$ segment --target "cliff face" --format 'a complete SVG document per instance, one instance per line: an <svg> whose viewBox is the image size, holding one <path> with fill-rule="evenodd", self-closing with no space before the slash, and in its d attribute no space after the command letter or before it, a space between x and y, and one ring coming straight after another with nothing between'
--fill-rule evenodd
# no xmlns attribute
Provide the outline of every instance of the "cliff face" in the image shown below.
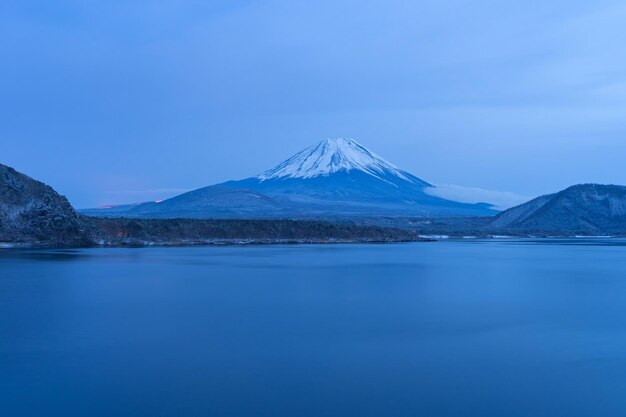
<svg viewBox="0 0 626 417"><path fill-rule="evenodd" d="M4 165L0 164L0 242L9 242L15 244L74 246L80 246L89 244L86 231L88 225L84 218L75 211L66 198L55 192L52 188L41 182L35 180Z"/></svg>

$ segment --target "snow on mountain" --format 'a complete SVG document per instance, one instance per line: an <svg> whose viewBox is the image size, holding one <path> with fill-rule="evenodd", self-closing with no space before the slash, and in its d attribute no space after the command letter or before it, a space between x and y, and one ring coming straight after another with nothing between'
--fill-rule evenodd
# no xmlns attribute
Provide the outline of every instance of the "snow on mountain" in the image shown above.
<svg viewBox="0 0 626 417"><path fill-rule="evenodd" d="M431 185L398 168L352 139L340 138L330 138L305 149L271 169L257 176L260 181L275 179L295 178L306 179L330 175L342 171L349 172L353 170L361 171L387 183L390 176L396 177L405 181L423 186Z"/></svg>

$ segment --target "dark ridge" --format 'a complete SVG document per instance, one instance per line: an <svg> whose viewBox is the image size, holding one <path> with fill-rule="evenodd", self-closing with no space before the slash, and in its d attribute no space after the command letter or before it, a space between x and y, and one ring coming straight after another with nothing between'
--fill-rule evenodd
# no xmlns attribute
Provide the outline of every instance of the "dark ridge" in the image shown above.
<svg viewBox="0 0 626 417"><path fill-rule="evenodd" d="M540 197L520 206L508 210L498 215L490 225L492 227L524 231L557 232L561 233L566 232L577 234L626 234L626 187L617 185L582 184L570 187L555 194Z"/></svg>
<svg viewBox="0 0 626 417"><path fill-rule="evenodd" d="M255 220L221 219L208 220L194 219L130 219L116 218L112 219L92 218L96 232L92 238L100 245L121 245L170 244L249 243L312 243L357 242L399 242L420 240L415 234L407 230L374 226L364 226L317 221L293 220Z"/></svg>

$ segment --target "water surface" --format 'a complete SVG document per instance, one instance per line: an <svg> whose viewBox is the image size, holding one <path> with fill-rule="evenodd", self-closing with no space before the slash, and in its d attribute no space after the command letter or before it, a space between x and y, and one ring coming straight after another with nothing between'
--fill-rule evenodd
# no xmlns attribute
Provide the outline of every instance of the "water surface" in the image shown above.
<svg viewBox="0 0 626 417"><path fill-rule="evenodd" d="M0 416L152 416L268 416L277 417L458 416L626 416L626 242L617 239L552 241L499 240L380 245L349 245L104 249L61 251L0 251Z"/></svg>

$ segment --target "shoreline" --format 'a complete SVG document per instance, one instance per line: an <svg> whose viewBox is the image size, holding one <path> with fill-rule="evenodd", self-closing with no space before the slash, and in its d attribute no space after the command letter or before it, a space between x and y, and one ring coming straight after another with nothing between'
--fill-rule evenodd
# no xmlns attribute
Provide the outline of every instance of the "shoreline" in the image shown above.
<svg viewBox="0 0 626 417"><path fill-rule="evenodd" d="M12 243L4 242L0 242L0 250L5 249L11 250L16 249L87 249L126 248L173 247L228 246L250 246L309 245L337 245L356 244L379 245L405 243L436 242L434 239L415 238L417 239L392 239L388 240L368 239L330 239L326 240L306 239L223 239L194 241L181 241L159 242L150 241L142 242L131 241L123 242L107 242L88 245L68 245L43 243L39 242L33 243L18 242Z"/></svg>
<svg viewBox="0 0 626 417"><path fill-rule="evenodd" d="M255 246L274 246L321 245L347 245L352 244L375 245L414 243L451 242L504 240L533 240L537 241L550 240L577 240L590 239L597 240L624 239L626 236L573 235L533 236L498 235L488 236L474 236L420 235L413 239L390 239L386 240L370 239L218 239L167 241L166 242L146 241L103 242L85 245L68 245L37 242L0 242L0 250L14 250L93 249L122 248L173 248L211 246L228 246L232 247Z"/></svg>

